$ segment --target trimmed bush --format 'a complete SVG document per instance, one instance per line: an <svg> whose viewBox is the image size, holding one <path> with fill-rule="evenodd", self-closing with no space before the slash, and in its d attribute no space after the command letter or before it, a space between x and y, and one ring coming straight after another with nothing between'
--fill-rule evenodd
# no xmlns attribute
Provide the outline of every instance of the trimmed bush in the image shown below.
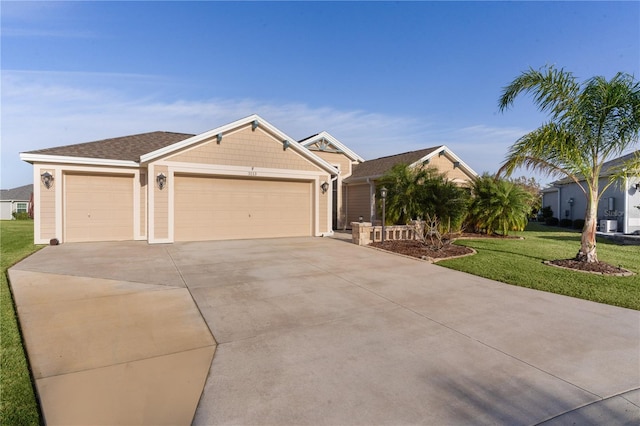
<svg viewBox="0 0 640 426"><path fill-rule="evenodd" d="M12 215L15 220L26 220L30 219L28 213L26 212L13 212Z"/></svg>
<svg viewBox="0 0 640 426"><path fill-rule="evenodd" d="M584 228L585 220L583 219L575 219L573 223L573 228L576 229L581 230Z"/></svg>
<svg viewBox="0 0 640 426"><path fill-rule="evenodd" d="M562 227L570 227L573 225L573 221L570 219L565 219L567 218L563 219L562 218L559 222L559 225Z"/></svg>
<svg viewBox="0 0 640 426"><path fill-rule="evenodd" d="M559 219L554 217L550 217L545 219L545 224L551 226L557 226L559 223Z"/></svg>

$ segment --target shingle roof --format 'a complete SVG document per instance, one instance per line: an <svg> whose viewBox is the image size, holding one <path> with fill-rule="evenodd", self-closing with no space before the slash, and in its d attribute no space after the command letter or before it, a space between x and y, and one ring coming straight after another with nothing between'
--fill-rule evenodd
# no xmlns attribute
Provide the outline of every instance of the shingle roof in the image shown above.
<svg viewBox="0 0 640 426"><path fill-rule="evenodd" d="M440 146L420 150L403 153L366 161L362 163L354 165L352 175L347 179L349 180L367 177L377 177L381 176L397 164L405 164L410 165L438 149Z"/></svg>
<svg viewBox="0 0 640 426"><path fill-rule="evenodd" d="M612 174L612 169L617 167L621 165L636 156L640 156L640 150L637 150L625 155L608 161L603 164L600 174L601 178ZM551 182L551 185L562 184L569 184L574 182L571 178L566 177L555 181ZM583 180L582 175L580 175L578 180Z"/></svg>
<svg viewBox="0 0 640 426"><path fill-rule="evenodd" d="M29 154L36 154L75 157L97 158L103 159L133 161L139 162L140 156L189 138L195 135L190 134L156 131L128 136L106 139L97 141L64 146L43 149L26 152Z"/></svg>
<svg viewBox="0 0 640 426"><path fill-rule="evenodd" d="M30 184L19 187L11 189L6 189L0 190L0 200L8 200L25 201L29 201L31 194L33 191L33 184Z"/></svg>

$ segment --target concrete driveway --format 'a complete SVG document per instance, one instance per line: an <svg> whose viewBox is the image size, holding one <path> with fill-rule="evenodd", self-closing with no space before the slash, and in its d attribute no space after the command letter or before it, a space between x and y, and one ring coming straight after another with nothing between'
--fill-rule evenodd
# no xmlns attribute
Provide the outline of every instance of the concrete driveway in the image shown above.
<svg viewBox="0 0 640 426"><path fill-rule="evenodd" d="M323 424L327 425L402 424L637 424L640 420L640 312L502 284L426 263L327 238L293 238L287 239L181 243L152 247L143 242L75 244L49 247L15 266L10 275L20 314L20 289L23 272L98 279L121 284L188 290L218 345L193 420L193 424ZM27 343L30 354L36 345Z"/></svg>

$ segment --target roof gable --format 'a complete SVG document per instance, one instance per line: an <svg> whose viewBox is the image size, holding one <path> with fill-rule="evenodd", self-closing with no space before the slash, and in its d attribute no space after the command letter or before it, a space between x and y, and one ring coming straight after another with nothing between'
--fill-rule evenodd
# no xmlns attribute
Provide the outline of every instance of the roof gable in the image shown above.
<svg viewBox="0 0 640 426"><path fill-rule="evenodd" d="M299 141L299 143L312 151L317 151L337 153L341 153L348 157L351 161L364 162L365 160L347 147L326 131L308 137Z"/></svg>
<svg viewBox="0 0 640 426"><path fill-rule="evenodd" d="M140 163L147 163L210 140L214 138L221 138L223 141L225 133L231 132L248 125L259 127L272 135L281 142L286 149L292 149L300 154L305 158L333 175L340 173L337 169L327 162L314 154L307 148L295 142L295 140L256 114L247 117L228 124L224 125L175 143L171 145L164 146L154 151L146 153L140 157Z"/></svg>
<svg viewBox="0 0 640 426"><path fill-rule="evenodd" d="M472 169L444 145L434 147L388 156L363 162L363 163L354 165L353 172L348 181L360 180L368 178L371 179L377 179L393 168L396 164L405 164L410 166L427 165L433 157L445 156L453 163L471 177L477 176L477 173Z"/></svg>

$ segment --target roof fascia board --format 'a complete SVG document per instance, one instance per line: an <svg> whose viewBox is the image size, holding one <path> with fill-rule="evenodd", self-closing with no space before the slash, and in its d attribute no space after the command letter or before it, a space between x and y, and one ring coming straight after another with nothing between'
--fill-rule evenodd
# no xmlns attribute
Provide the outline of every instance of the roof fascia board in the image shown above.
<svg viewBox="0 0 640 426"><path fill-rule="evenodd" d="M315 136L305 141L301 145L307 147L315 143L323 138L327 140L346 154L348 158L349 158L353 161L365 162L364 158L363 158L347 147L334 137L326 131L322 131L322 132Z"/></svg>
<svg viewBox="0 0 640 426"><path fill-rule="evenodd" d="M75 164L90 165L107 166L130 167L138 168L141 165L134 161L93 158L87 157L78 157L64 156L39 154L20 153L20 160L31 163L60 163Z"/></svg>
<svg viewBox="0 0 640 426"><path fill-rule="evenodd" d="M227 132L251 123L257 119L260 127L264 128L284 141L287 140L291 142L288 148L294 149L306 158L324 169L331 174L336 175L340 172L335 167L314 154L307 148L295 143L295 139L290 137L256 114L213 129L187 139L162 148L143 155L140 158L141 163L147 163L165 155L201 142L218 134Z"/></svg>
<svg viewBox="0 0 640 426"><path fill-rule="evenodd" d="M464 169L473 176L476 177L479 175L461 159L452 151L445 145L440 146L432 152L421 159L410 165L413 167L422 164L426 160L431 158L437 155L444 150L446 155L453 159L455 161L460 163L460 168Z"/></svg>

